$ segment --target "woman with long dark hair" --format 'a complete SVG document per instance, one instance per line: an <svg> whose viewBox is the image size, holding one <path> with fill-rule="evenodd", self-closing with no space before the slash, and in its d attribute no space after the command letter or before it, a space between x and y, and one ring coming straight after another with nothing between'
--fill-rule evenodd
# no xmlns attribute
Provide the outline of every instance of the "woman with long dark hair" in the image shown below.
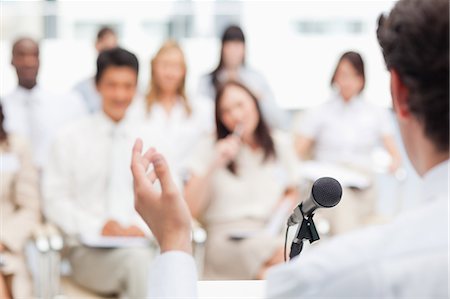
<svg viewBox="0 0 450 299"><path fill-rule="evenodd" d="M39 206L39 199L38 176L37 171L33 165L31 153L27 143L24 140L13 134L8 135L4 128L4 116L2 107L0 103L0 154L2 161L0 188L0 202L2 233L0 239L0 298L32 298L31 283L27 269L23 252L26 242L30 236L33 229L39 222L40 217Z"/></svg>
<svg viewBox="0 0 450 299"><path fill-rule="evenodd" d="M269 129L260 111L258 99L242 84L235 82L228 82L217 93L215 110L217 135L201 142L187 166L191 176L185 187L185 197L193 217L205 225L208 235L206 246L205 279L250 279L263 278L266 268L282 261L282 239L278 231L272 234L264 232L264 228L279 204L289 205L289 209L297 199L295 195L297 160L290 140L280 132L274 132ZM233 240L234 232L243 231L259 231L257 235L239 240Z"/></svg>
<svg viewBox="0 0 450 299"><path fill-rule="evenodd" d="M277 128L286 128L288 120L286 115L277 104L272 91L262 74L246 65L245 60L246 53L244 33L240 27L232 25L225 30L221 39L222 43L219 64L211 73L204 76L200 79L198 91L199 95L212 99L215 99L218 91L224 83L231 80L240 82L257 95L262 112L269 126Z"/></svg>
<svg viewBox="0 0 450 299"><path fill-rule="evenodd" d="M376 194L374 186L372 160L372 152L379 143L383 145L392 157L390 169L393 173L398 169L401 159L394 140L392 122L387 111L366 101L363 96L363 92L365 85L365 69L363 59L359 53L351 51L343 54L340 58L331 79L331 84L335 92L331 99L317 108L307 112L297 131L296 149L300 157L304 158L311 154L315 160L326 165L332 165L347 170L358 172L360 178L366 177L369 184L360 190L352 189L345 190L342 202L335 208L328 211L319 211L319 214L326 214L331 226L331 233L336 234L346 232L364 225L377 218L376 213Z"/></svg>

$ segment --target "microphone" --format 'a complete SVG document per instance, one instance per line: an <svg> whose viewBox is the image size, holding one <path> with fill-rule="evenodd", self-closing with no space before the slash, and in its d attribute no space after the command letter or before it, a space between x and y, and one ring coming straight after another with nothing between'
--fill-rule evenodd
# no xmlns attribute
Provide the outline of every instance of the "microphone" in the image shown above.
<svg viewBox="0 0 450 299"><path fill-rule="evenodd" d="M309 217L313 214L316 209L321 208L330 208L336 206L340 202L342 195L342 188L340 184L336 179L329 177L322 177L315 181L312 187L311 194L308 198L297 206L289 218L287 225L290 226L297 224L305 217Z"/></svg>
<svg viewBox="0 0 450 299"><path fill-rule="evenodd" d="M290 254L289 255L291 260L295 257L299 255L302 250L304 240L309 240L310 243L314 242L320 239L313 220L314 211L319 208L330 208L335 206L340 202L342 195L342 188L339 182L333 178L327 177L322 177L315 181L312 188L310 197L301 203L294 209L293 214L289 217L287 225L285 244L285 261L286 259L286 249L287 235L289 227L293 225L301 222L297 229L296 236L292 242Z"/></svg>

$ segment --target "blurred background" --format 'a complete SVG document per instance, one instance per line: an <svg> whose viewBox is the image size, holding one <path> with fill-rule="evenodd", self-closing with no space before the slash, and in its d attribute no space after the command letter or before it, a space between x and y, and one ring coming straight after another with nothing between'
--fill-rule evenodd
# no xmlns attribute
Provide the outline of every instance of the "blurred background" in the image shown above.
<svg viewBox="0 0 450 299"><path fill-rule="evenodd" d="M361 54L365 65L365 87L363 93L364 99L375 107L385 110L393 127L392 134L401 156L401 166L393 173L389 172L391 157L381 143L376 145L371 154L371 167L376 188L376 213L387 220L420 200L419 181L406 156L392 110L389 87L389 78L375 34L379 15L390 10L396 2L383 0L345 1L335 0L301 1L97 1L37 0L33 1L1 1L0 46L0 99L15 91L18 83L16 71L11 64L12 54L11 49L15 40L22 37L30 37L38 41L40 49L39 86L56 94L64 94L72 90L77 83L94 75L96 71L97 52L95 45L99 29L106 25L116 33L119 46L136 54L140 64L137 97L144 97L147 93L150 80L150 62L165 41L169 39L175 39L183 49L187 65L186 88L188 96L196 97L201 76L211 72L218 65L221 52L223 31L230 25L239 25L245 35L245 63L262 74L270 87L277 105L287 115L288 123L284 130L292 136L302 124L304 114L326 102L333 94L330 82L341 55L348 51L355 51ZM67 244L51 238L54 230L50 229L50 244L44 245L38 242L29 248L27 255L34 282L35 294L43 298L64 294L74 298L94 296L92 292L80 292L74 284L67 282L61 292L59 273L64 277L70 275L71 270L63 251ZM203 250L200 245L204 244L206 236L201 224L193 240L200 246L197 262L202 265ZM326 226L321 228L325 235L330 230Z"/></svg>
<svg viewBox="0 0 450 299"><path fill-rule="evenodd" d="M111 26L118 34L120 45L137 54L142 66L140 81L144 90L149 77L149 61L164 40L170 38L177 39L184 49L188 65L188 90L195 92L199 76L212 70L218 62L220 51L220 36L229 24L239 24L244 30L247 40L247 62L263 73L270 84L281 107L288 109L300 109L316 105L326 100L329 95L328 77L330 78L339 55L350 49L358 50L365 60L367 81L366 92L368 100L379 106L391 107L388 88L388 78L374 33L379 14L389 10L395 1L196 1L88 1L67 1L2 1L1 40L1 62L2 84L0 95L4 95L13 89L16 83L14 71L10 64L11 41L20 36L31 36L41 41L41 70L39 78L42 85L53 90L67 90L84 78L94 73L96 56L94 45L98 29L103 25Z"/></svg>

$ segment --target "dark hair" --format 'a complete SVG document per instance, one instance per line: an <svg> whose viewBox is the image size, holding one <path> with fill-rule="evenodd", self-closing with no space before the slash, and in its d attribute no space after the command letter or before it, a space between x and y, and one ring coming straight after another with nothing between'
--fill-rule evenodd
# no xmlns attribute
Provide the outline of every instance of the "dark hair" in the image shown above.
<svg viewBox="0 0 450 299"><path fill-rule="evenodd" d="M211 72L211 80L216 92L217 93L221 86L220 87L221 84L218 79L219 72L222 70L224 62L223 55L223 50L225 42L230 41L239 41L245 44L245 38L244 34L242 30L239 26L234 25L230 25L232 26L227 27L222 36L221 42L222 40L221 55L220 60L218 65L215 70ZM244 64L245 62L245 57L244 59Z"/></svg>
<svg viewBox="0 0 450 299"><path fill-rule="evenodd" d="M222 86L217 93L215 103L215 116L217 135L217 140L224 139L230 134L232 134L232 132L228 130L224 124L221 119L220 110L220 103L223 97L223 95L226 89L231 86L235 86L240 88L250 95L255 104L259 117L259 121L255 130L254 134L257 144L263 149L264 153L264 161L266 161L272 157L276 157L276 153L274 143L272 138L270 134L269 128L266 123L262 115L260 107L258 103L259 102L255 95L245 86L235 81L229 81L222 85ZM236 166L234 162L231 162L227 168L234 174L236 174Z"/></svg>
<svg viewBox="0 0 450 299"><path fill-rule="evenodd" d="M95 78L96 83L98 83L101 77L107 68L112 66L127 67L133 69L138 76L139 66L137 57L132 53L124 49L117 47L119 48L115 48L103 51L99 55L97 61L97 72Z"/></svg>
<svg viewBox="0 0 450 299"><path fill-rule="evenodd" d="M360 76L363 80L363 84L361 88L360 93L362 92L365 86L365 69L363 60L360 54L356 52L350 51L343 53L339 60L336 67L331 80L331 85L334 84L335 80L336 74L340 65L344 60L349 62L352 66L356 72L358 76Z"/></svg>
<svg viewBox="0 0 450 299"><path fill-rule="evenodd" d="M2 106L0 102L0 144L6 141L7 141L8 135L3 125L4 125L4 119L5 119Z"/></svg>
<svg viewBox="0 0 450 299"><path fill-rule="evenodd" d="M97 34L97 41L98 41L104 38L106 35L111 34L115 36L116 36L116 32L110 27L108 26L104 26L102 27L101 27Z"/></svg>
<svg viewBox="0 0 450 299"><path fill-rule="evenodd" d="M397 3L390 13L388 17L380 16L377 32L378 40L382 49L383 55L388 69L395 69L409 93L408 104L411 113L424 124L424 133L433 143L439 151L447 151L449 147L449 4L448 0L406 1L402 0Z"/></svg>

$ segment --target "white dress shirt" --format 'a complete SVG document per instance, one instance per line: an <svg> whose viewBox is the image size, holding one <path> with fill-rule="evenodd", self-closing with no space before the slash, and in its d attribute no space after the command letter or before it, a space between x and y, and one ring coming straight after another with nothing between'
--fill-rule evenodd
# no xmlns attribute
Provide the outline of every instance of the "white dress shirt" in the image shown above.
<svg viewBox="0 0 450 299"><path fill-rule="evenodd" d="M138 225L145 231L149 231L134 208L132 177L130 167L132 147L136 137L140 136L139 125L125 119L116 124L102 112L98 112L66 127L59 133L53 148L51 157L47 167L44 172L43 186L44 210L47 217L69 235L99 235L106 221L112 219L119 221L123 225Z"/></svg>
<svg viewBox="0 0 450 299"><path fill-rule="evenodd" d="M376 106L366 101L362 97L357 96L346 103L340 95L334 95L332 99L319 106L307 112L297 131L298 134L315 140L315 150L314 155L315 159L321 162L347 164L368 170L372 169L372 162L371 155L375 147L382 142L382 137L393 135L393 122L389 115L387 110Z"/></svg>
<svg viewBox="0 0 450 299"><path fill-rule="evenodd" d="M391 224L373 227L342 236L321 244L315 248L310 247L294 260L285 264L277 266L269 271L267 279L267 298L448 298L449 293L449 252L448 203L449 162L445 161L431 169L424 177L423 205L400 214ZM196 272L191 257L187 254L179 252L175 254L169 252L157 257L152 267L149 285L149 294L151 298L173 298L177 297L196 298Z"/></svg>
<svg viewBox="0 0 450 299"><path fill-rule="evenodd" d="M263 75L257 71L247 67L241 67L238 71L238 76L237 80L246 86L260 100L259 103L262 113L267 124L274 128L283 129L287 129L289 121L288 115L280 108L270 87ZM209 98L214 102L216 95L216 91L212 81L212 76L210 74L202 76L199 81L198 95ZM219 74L219 81L224 82L228 80L223 72Z"/></svg>
<svg viewBox="0 0 450 299"><path fill-rule="evenodd" d="M81 117L87 113L80 97L74 93L70 93L63 95L59 95L53 94L43 89L38 85L29 90L19 86L11 93L4 98L2 102L5 114L5 127L8 132L17 134L27 138L32 147L33 157L35 165L41 168L45 165L48 157L49 150L57 131L63 126L69 122Z"/></svg>

